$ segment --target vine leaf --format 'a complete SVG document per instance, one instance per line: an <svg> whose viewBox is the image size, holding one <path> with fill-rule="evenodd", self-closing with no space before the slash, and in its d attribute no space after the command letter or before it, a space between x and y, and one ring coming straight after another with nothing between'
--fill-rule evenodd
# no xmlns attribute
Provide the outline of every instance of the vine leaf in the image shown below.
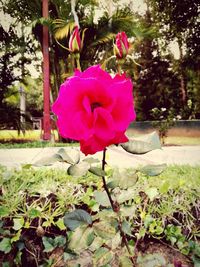
<svg viewBox="0 0 200 267"><path fill-rule="evenodd" d="M3 238L1 242L0 243L0 251L1 251L7 254L8 253L10 252L12 248L11 243L11 239L9 238L5 238L7 237Z"/></svg>
<svg viewBox="0 0 200 267"><path fill-rule="evenodd" d="M14 218L13 220L14 224L13 229L17 231L21 229L24 225L24 218L22 217L20 218Z"/></svg>

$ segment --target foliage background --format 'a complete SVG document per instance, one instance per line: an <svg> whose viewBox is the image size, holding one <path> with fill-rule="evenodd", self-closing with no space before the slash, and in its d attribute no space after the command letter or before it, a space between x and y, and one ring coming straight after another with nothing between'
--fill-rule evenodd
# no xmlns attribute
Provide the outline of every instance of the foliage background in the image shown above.
<svg viewBox="0 0 200 267"><path fill-rule="evenodd" d="M146 7L142 14L133 8L133 1L113 1L109 0L106 5L103 1L85 0L78 0L76 4L76 10L79 20L81 30L87 29L85 32L84 47L81 53L81 65L83 69L93 64L101 63L113 53L112 46L116 33L120 31L125 31L130 39L131 47L130 52L139 65L134 64L128 61L124 64L124 68L135 84L134 88L135 102L137 113L137 120L153 120L151 109L156 108L165 108L175 116L179 115L183 119L200 119L200 87L199 54L200 47L199 16L199 0L190 1L186 0L180 1L147 0L143 2ZM42 81L41 64L37 56L41 57L42 34L42 26L47 24L50 34L50 47L51 101L53 102L57 96L60 84L72 74L70 53L60 46L58 42L67 48L70 34L73 28L74 20L70 1L49 0L49 19L42 18L41 0L27 1L7 1L1 0L1 12L12 17L9 29L1 26L1 59L0 108L2 113L1 128L13 124L6 115L6 110L12 109L16 114L16 121L19 116L17 93L19 82L27 89L27 111L33 116L42 116ZM30 69L32 63L37 68L39 78L34 81L26 76L34 75ZM178 54L173 54L169 48L169 42L176 42ZM108 65L108 71L116 71L116 63L112 60ZM18 56L18 60L13 60L13 56ZM33 103L37 103L36 108Z"/></svg>

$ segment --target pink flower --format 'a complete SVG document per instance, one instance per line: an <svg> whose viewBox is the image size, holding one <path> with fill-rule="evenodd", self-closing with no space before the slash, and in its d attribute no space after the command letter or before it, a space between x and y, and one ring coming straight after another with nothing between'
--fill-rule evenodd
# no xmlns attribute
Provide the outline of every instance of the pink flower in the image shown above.
<svg viewBox="0 0 200 267"><path fill-rule="evenodd" d="M80 141L81 150L85 155L89 154L93 154L98 151L102 151L106 147L112 144L122 143L128 141L125 132L131 122L136 117L133 104L132 87L132 81L124 76L117 75L113 78L105 71L101 69L99 65L87 68L84 72L76 71L73 77L69 78L61 86L59 95L52 107L53 112L58 116L57 124L61 137L74 139Z"/></svg>
<svg viewBox="0 0 200 267"><path fill-rule="evenodd" d="M121 32L117 34L116 38L116 42L114 46L114 53L118 59L122 59L122 58L126 57L126 56L128 53L129 48L129 44L127 38L127 36L125 32Z"/></svg>
<svg viewBox="0 0 200 267"><path fill-rule="evenodd" d="M70 37L69 42L69 50L74 53L80 52L82 48L81 40L79 32L78 26L75 26L74 30Z"/></svg>

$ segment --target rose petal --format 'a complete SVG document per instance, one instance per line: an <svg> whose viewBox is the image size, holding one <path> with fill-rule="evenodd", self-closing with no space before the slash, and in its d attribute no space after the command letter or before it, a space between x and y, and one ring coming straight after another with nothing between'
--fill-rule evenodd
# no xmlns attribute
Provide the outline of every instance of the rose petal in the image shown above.
<svg viewBox="0 0 200 267"><path fill-rule="evenodd" d="M94 123L93 125L94 129L94 133L99 139L104 140L111 140L115 135L115 130L112 116L110 114L106 109L100 108L96 108L94 111Z"/></svg>

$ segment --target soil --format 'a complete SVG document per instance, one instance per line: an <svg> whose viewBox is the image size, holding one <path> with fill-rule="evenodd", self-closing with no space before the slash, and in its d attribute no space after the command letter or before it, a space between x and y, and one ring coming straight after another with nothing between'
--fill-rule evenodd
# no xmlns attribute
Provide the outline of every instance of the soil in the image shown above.
<svg viewBox="0 0 200 267"><path fill-rule="evenodd" d="M142 256L144 256L148 254L153 254L158 253L162 255L165 259L168 265L169 264L173 264L174 266L175 267L193 267L193 265L189 259L174 248L169 245L165 244L162 243L162 241L158 242L159 241L153 241L145 242L147 241L143 242L142 242L139 247L138 253L141 253ZM137 263L135 267L138 267ZM166 266L161 266L164 267Z"/></svg>

